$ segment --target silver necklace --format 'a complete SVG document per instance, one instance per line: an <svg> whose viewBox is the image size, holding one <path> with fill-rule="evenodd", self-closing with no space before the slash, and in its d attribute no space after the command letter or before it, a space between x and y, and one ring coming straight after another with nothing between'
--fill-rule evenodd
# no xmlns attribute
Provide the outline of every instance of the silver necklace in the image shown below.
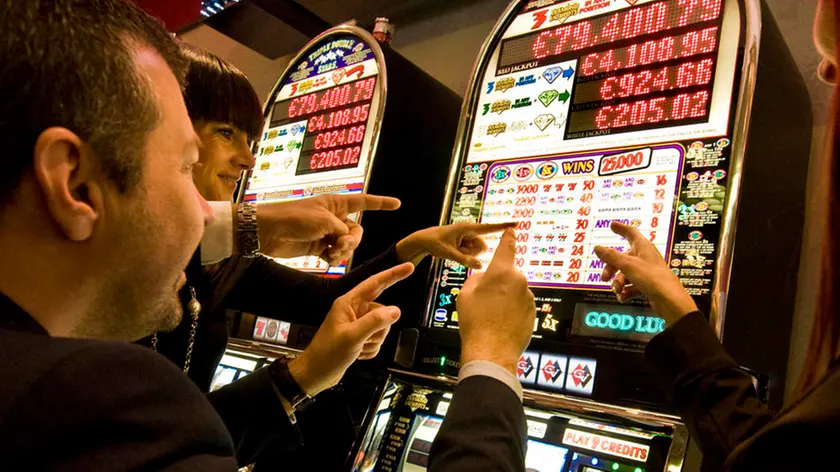
<svg viewBox="0 0 840 472"><path fill-rule="evenodd" d="M195 338L198 322L199 313L201 309L201 306L197 299L194 288L190 286L190 292L191 298L188 303L187 308L191 317L191 324L188 344L183 369L184 374L187 374L190 368L192 354L194 346ZM153 351L157 352L158 334L156 333L152 336L151 347Z"/></svg>

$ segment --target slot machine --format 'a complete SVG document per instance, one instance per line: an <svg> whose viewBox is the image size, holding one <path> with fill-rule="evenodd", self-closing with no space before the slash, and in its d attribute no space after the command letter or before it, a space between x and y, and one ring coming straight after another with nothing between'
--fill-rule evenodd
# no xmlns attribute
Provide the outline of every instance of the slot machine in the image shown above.
<svg viewBox="0 0 840 472"><path fill-rule="evenodd" d="M536 298L537 316L531 344L519 361L517 374L523 385L528 429L527 470L577 472L624 471L680 471L698 457L687 454L690 437L643 358L645 344L667 326L643 299L620 305L600 275L604 264L593 254L595 244L627 250L627 243L609 231L612 220L634 225L655 244L738 363L756 376L756 388L774 406L782 402L802 226L811 129L810 102L803 82L767 6L756 0L513 0L483 45L465 97L441 221L517 222L516 267L525 275ZM424 323L416 329L402 331L392 375L373 404L351 461L355 471L425 471L430 444L448 408L459 363L456 298L470 271L455 263L437 261L431 272ZM499 240L489 236L485 265Z"/></svg>
<svg viewBox="0 0 840 472"><path fill-rule="evenodd" d="M325 31L303 47L280 76L266 102L264 132L254 147L256 165L244 180L238 193L238 201L253 201L259 204L293 200L331 193L340 194L366 193L398 197L403 203L397 212L372 212L358 217L365 230L362 242L351 261L332 267L318 257L310 256L276 261L296 269L326 277L340 277L354 262L362 262L383 252L403 237L415 231L439 223L439 210L427 202L443 199L461 100L459 96L361 28L343 25ZM234 337L254 345L265 344L301 349L310 341L316 330L299 319L258 317L245 313L234 324ZM416 317L422 316L425 280L415 277L399 288L403 297L415 294Z"/></svg>

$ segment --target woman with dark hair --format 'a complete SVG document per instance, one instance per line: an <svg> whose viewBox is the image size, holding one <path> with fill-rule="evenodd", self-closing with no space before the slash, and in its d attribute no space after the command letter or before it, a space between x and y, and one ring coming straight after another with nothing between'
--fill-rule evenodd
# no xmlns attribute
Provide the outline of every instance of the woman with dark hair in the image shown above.
<svg viewBox="0 0 840 472"><path fill-rule="evenodd" d="M723 348L704 317L656 249L636 228L618 223L612 223L612 230L627 239L631 247L628 253L622 254L610 248L596 247L596 254L607 264L601 279L610 281L620 302L644 293L654 309L670 326L650 341L646 349L646 358L669 384L669 395L703 452L703 470L751 471L782 470L786 471L832 470L833 452L840 435L840 372L838 345L840 341L840 291L837 286L836 269L840 263L840 252L837 247L840 234L840 180L838 174L840 117L837 102L840 97L840 90L835 86L835 100L823 176L828 193L828 215L821 215L825 224L825 244L821 270L819 311L816 315L798 395L783 411L775 413L758 399L751 376L741 370ZM833 84L836 77L837 55L836 18L840 18L840 4L834 0L820 0L814 30L817 49L825 57L819 71L825 81Z"/></svg>
<svg viewBox="0 0 840 472"><path fill-rule="evenodd" d="M195 130L202 144L198 163L193 170L193 180L198 190L218 213L221 230L208 228L199 250L202 267L197 254L187 271L188 287L184 294L184 318L172 333L161 333L143 341L177 364L205 392L209 391L215 370L225 351L228 337L225 310L229 309L311 325L320 325L335 300L369 277L405 262L419 263L426 255L451 259L471 267L481 265L475 257L487 248L480 235L503 230L511 225L459 224L425 229L407 236L381 255L353 269L341 278L329 279L290 269L262 256L252 257L230 253L234 244L218 242L233 235L231 211L237 181L256 164L249 145L262 133L263 112L255 91L245 75L232 65L210 53L184 44L183 49L189 62L184 99ZM242 466L268 454L288 451L301 443L301 437L291 400L283 395L291 382L292 388L309 395L297 375L315 376L314 372L301 372L308 364L297 359L279 364L289 373L283 376L251 375L211 394L209 398L225 421L237 445L237 458ZM320 443L328 438L332 445L309 457L311 465L339 465L345 456L355 434L345 406L326 392L301 417L316 416L331 426L318 432ZM307 248L304 253L320 255L329 262L338 262L352 253L353 245L323 250ZM370 359L376 355L385 337L386 330L366 344L358 359ZM361 232L361 228L348 221L351 231ZM313 421L300 421L303 430ZM292 212L296 205L287 203L285 208ZM197 312L193 297L199 302L201 309ZM283 417L272 417L278 410Z"/></svg>

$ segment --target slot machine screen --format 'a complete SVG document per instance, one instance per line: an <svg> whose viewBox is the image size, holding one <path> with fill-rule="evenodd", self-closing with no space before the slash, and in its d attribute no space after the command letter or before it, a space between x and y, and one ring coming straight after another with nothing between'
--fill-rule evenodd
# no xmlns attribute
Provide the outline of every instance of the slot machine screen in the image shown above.
<svg viewBox="0 0 840 472"><path fill-rule="evenodd" d="M400 468L400 472L426 472L428 465L429 453L433 442L443 422L443 418L429 415L417 414L413 421L413 426ZM527 472L539 472L559 470L566 461L566 457L569 451L567 448L545 443L528 438L528 444L525 465Z"/></svg>
<svg viewBox="0 0 840 472"><path fill-rule="evenodd" d="M470 97L472 106L457 174L448 204L450 222L468 221L486 223L517 222L515 267L525 275L536 298L538 314L534 337L554 341L581 339L640 347L666 326L642 301L619 306L608 282L600 280L604 264L593 254L596 245L627 251L627 243L609 229L613 220L634 226L657 247L692 295L709 302L726 187L740 24L737 2L720 0L657 0L620 2L602 1L522 1L478 69L477 82ZM458 322L454 301L470 270L451 261L437 264L428 320L431 328L457 328ZM491 250L480 258L486 268L498 243L499 234L485 238Z"/></svg>
<svg viewBox="0 0 840 472"><path fill-rule="evenodd" d="M638 430L610 424L592 421L565 414L532 409L525 407L527 429L527 451L525 457L525 469L529 472L580 472L590 465L592 470L608 470L622 472L645 470L657 470L669 448L671 437L667 434ZM365 436L361 451L357 456L352 470L359 472L373 472L383 470L393 470L399 472L424 472L428 470L431 448L442 425L452 398L452 394L426 390L418 395L417 390L407 396L383 400ZM411 401L425 398L427 402L422 406Z"/></svg>
<svg viewBox="0 0 840 472"><path fill-rule="evenodd" d="M243 199L260 203L299 199L326 193L361 193L365 188L375 137L374 129L378 118L381 90L378 65L371 47L358 37L349 34L327 37L303 53L298 61L289 68L272 95L272 104L267 107L265 128L257 147L255 167L248 180ZM347 266L331 267L315 256L291 259L277 259L282 263L301 270L332 275L344 274Z"/></svg>

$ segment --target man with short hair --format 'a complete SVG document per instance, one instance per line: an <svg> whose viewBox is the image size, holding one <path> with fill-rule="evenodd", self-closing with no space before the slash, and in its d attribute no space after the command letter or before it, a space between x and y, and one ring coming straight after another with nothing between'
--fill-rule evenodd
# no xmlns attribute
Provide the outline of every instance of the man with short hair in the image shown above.
<svg viewBox="0 0 840 472"><path fill-rule="evenodd" d="M191 180L199 143L184 105L179 78L182 60L177 44L156 21L120 0L3 0L0 4L0 24L4 24L0 46L0 139L7 145L6 168L0 183L0 374L4 381L0 394L0 470L81 470L124 469L235 470L234 445L222 421L196 387L167 360L145 349L117 341L129 341L178 325L183 314L177 293L185 281L184 271L210 218L210 210ZM384 289L411 274L412 266L405 263L371 277L337 301L298 366L295 379L310 395L332 386L363 352L374 352L400 310L372 302Z"/></svg>
<svg viewBox="0 0 840 472"><path fill-rule="evenodd" d="M0 390L0 470L87 470L180 467L191 470L235 470L230 437L213 409L168 361L142 348L119 342L88 341L74 337L128 342L158 329L172 329L181 319L178 291L184 282L184 270L200 239L210 211L192 184L191 169L198 156L198 143L182 99L179 78L182 60L175 41L155 21L126 3L111 1L1 1L0 8L0 142L4 143L4 171L0 176L0 372L3 381Z"/></svg>
<svg viewBox="0 0 840 472"><path fill-rule="evenodd" d="M182 315L177 292L184 283L184 270L210 218L210 209L194 188L191 172L199 145L184 105L179 80L182 62L176 42L157 22L121 0L0 0L0 140L4 145L4 171L0 176L0 411L0 470L235 470L234 445L224 424L195 386L167 360L143 348L125 342L176 326ZM518 397L510 393L510 364L533 325L533 298L512 267L512 234L506 234L500 259L464 299L488 297L488 303L467 303L465 311L465 354L473 362L472 378L455 396L449 425L493 421L495 447L503 444L518 468L523 447L517 433L524 422ZM337 300L303 359L299 383L313 393L333 386L360 354L380 342L400 313L397 307L379 305L374 301L385 289L412 273L410 262L376 274ZM467 441L445 434L451 456L435 462L437 470L458 470L457 462L475 453ZM521 319L526 331L494 336L495 324L478 322L485 312L495 315L486 319ZM500 391L505 417L475 408L466 398L485 397ZM513 297L503 304L489 295L495 285ZM501 312L516 305L512 318Z"/></svg>

